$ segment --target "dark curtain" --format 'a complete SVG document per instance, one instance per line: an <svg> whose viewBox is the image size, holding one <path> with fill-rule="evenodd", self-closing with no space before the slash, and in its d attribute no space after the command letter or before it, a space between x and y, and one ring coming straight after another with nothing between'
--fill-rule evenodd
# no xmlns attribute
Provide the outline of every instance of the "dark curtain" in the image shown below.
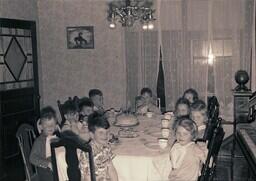
<svg viewBox="0 0 256 181"><path fill-rule="evenodd" d="M160 49L160 54L159 69L157 83L157 97L160 98L161 106L161 111L164 112L165 110L166 105L165 102L165 94L164 73L162 62L162 55L161 46Z"/></svg>

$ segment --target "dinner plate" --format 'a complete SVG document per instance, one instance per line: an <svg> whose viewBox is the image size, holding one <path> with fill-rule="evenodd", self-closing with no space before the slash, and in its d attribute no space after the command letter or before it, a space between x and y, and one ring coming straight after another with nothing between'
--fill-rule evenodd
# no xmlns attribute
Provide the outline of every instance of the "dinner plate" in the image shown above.
<svg viewBox="0 0 256 181"><path fill-rule="evenodd" d="M152 131L148 131L147 134L154 137L158 138L162 137L162 135L161 130L156 130Z"/></svg>
<svg viewBox="0 0 256 181"><path fill-rule="evenodd" d="M118 136L121 138L135 138L139 136L139 134L134 132L131 132L119 131Z"/></svg>
<svg viewBox="0 0 256 181"><path fill-rule="evenodd" d="M159 146L158 142L147 142L143 144L145 145L145 146L150 149L155 150L161 150L160 146Z"/></svg>

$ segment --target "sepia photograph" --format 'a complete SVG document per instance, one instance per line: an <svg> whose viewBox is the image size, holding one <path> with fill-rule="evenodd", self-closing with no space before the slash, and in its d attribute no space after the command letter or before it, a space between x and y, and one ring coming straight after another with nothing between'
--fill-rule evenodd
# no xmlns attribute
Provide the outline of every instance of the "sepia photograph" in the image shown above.
<svg viewBox="0 0 256 181"><path fill-rule="evenodd" d="M68 49L93 49L94 47L94 31L93 26L82 26L78 27L67 27L67 45Z"/></svg>
<svg viewBox="0 0 256 181"><path fill-rule="evenodd" d="M0 181L256 181L256 0L0 0Z"/></svg>

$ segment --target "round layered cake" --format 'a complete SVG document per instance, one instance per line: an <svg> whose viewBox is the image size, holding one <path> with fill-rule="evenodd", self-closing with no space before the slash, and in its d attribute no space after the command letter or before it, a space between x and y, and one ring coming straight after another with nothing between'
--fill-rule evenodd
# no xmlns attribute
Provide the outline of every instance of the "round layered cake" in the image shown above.
<svg viewBox="0 0 256 181"><path fill-rule="evenodd" d="M138 124L138 122L137 117L131 114L122 114L118 116L117 116L115 124L117 126L123 126L125 127L130 126L134 126Z"/></svg>

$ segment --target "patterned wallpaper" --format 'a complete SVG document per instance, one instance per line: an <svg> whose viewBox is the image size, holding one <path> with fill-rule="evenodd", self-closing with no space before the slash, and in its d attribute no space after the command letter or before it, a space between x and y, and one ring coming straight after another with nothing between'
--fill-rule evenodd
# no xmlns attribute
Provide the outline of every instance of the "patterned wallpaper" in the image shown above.
<svg viewBox="0 0 256 181"><path fill-rule="evenodd" d="M41 98L41 106L46 105L51 105L57 108L56 99L64 100L69 96L87 96L90 88L98 88L102 90L104 94L104 99L105 107L121 107L125 103L126 95L126 86L125 61L123 53L124 40L123 39L124 32L122 27L119 27L114 30L109 29L106 19L107 9L106 2L102 1L80 0L40 0L36 1L30 0L0 0L0 17L5 17L17 19L36 20L38 27L38 49L40 89ZM94 26L94 49L67 49L67 42L66 26Z"/></svg>
<svg viewBox="0 0 256 181"><path fill-rule="evenodd" d="M64 100L69 96L83 96L88 95L89 88L98 88L102 90L104 95L105 107L120 107L125 100L126 81L125 78L125 67L122 48L123 44L122 35L122 29L110 30L106 20L106 3L103 1L95 2L88 0L61 1L59 0L40 0L38 4L39 24L41 55L42 77L43 88L41 93L43 97L43 104L56 105L56 99ZM67 26L94 26L94 49L67 49L66 30Z"/></svg>

